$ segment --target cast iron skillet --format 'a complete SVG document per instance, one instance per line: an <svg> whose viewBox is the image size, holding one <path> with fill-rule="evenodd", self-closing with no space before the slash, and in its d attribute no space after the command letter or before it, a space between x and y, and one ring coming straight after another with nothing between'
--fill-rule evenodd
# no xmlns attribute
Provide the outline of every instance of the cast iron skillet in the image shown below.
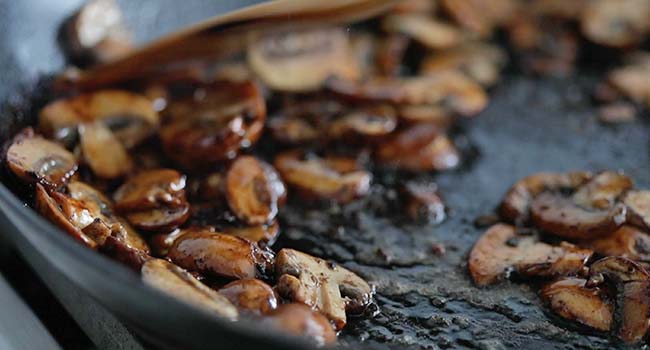
<svg viewBox="0 0 650 350"><path fill-rule="evenodd" d="M599 55L583 54L593 62L582 61L579 73L565 78L532 78L509 72L492 92L489 107L477 117L461 124L455 139L458 145L474 154L459 170L440 174L419 174L417 179L437 182L450 210L448 219L440 226L412 224L399 215L399 204L389 200L394 185L405 180L403 174L377 173L371 196L345 207L309 208L291 202L281 214L282 237L279 246L293 246L309 253L337 261L377 285L379 314L353 319L340 337L340 342L347 345L361 338L371 348L427 348L608 349L612 344L606 338L584 332L558 320L546 312L533 288L508 281L486 289L476 289L467 274L465 263L468 250L485 229L474 227L473 220L479 215L491 213L509 186L519 178L538 171L548 171L621 169L632 177L640 188L650 188L649 130L646 113L633 123L610 127L599 124L595 116L596 109L589 96L592 88L606 68ZM306 346L245 322L232 324L222 322L143 286L136 275L117 264L77 244L36 214L0 183L0 222L4 231L43 279L56 278L42 271L55 270L90 295L131 326L147 334L147 338L172 347L197 348L233 348L298 349ZM4 110L0 116L0 141L6 140L15 130L31 122L33 114L23 108L21 99L10 96L30 91L40 74L59 70L64 63L55 41L58 24L78 5L78 1L22 0L0 2L0 100L19 107ZM215 2L234 6L236 2L187 0L181 7L173 0L143 2L126 0L121 3L141 39L147 39L173 27L215 13ZM147 14L146 8L162 10L157 14Z"/></svg>

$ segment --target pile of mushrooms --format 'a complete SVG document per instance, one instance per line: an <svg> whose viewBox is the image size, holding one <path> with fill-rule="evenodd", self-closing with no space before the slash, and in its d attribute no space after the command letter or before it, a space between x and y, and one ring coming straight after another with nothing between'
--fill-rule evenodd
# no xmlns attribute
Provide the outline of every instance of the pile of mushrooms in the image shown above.
<svg viewBox="0 0 650 350"><path fill-rule="evenodd" d="M516 278L537 285L541 283L540 296L552 311L561 317L589 329L614 335L627 344L637 344L646 337L650 323L650 275L647 270L650 257L650 191L634 189L632 180L620 172L607 171L596 174L587 172L541 173L531 175L519 181L509 189L499 208L500 217L505 223L499 223L487 229L471 250L468 262L469 271L477 286L486 286L507 278Z"/></svg>

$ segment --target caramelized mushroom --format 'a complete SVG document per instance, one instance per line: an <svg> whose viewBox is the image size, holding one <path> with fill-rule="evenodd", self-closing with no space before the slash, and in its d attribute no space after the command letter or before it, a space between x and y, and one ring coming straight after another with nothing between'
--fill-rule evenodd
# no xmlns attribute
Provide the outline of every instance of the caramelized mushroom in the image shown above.
<svg viewBox="0 0 650 350"><path fill-rule="evenodd" d="M639 191L631 191L627 193L623 200L623 202L627 208L627 222L633 225L637 226L646 230L650 230L650 191L646 190L641 190Z"/></svg>
<svg viewBox="0 0 650 350"><path fill-rule="evenodd" d="M390 33L398 33L403 34L411 38L430 49L443 49L455 46L462 42L463 38L463 33L456 27L450 24L428 16L417 13L413 14L393 14L384 18L382 24L383 29Z"/></svg>
<svg viewBox="0 0 650 350"><path fill-rule="evenodd" d="M248 312L257 315L267 314L278 307L278 303L275 293L271 287L262 281L255 279L242 279L230 283L219 289L219 293L224 296L242 312Z"/></svg>
<svg viewBox="0 0 650 350"><path fill-rule="evenodd" d="M336 334L327 319L319 313L312 310L305 305L292 303L279 306L276 310L271 311L264 319L264 323L269 325L275 329L288 333L292 335L304 337L315 343L318 346L330 345L336 343Z"/></svg>
<svg viewBox="0 0 650 350"><path fill-rule="evenodd" d="M581 26L583 34L589 39L596 43L603 45L617 47L623 47L633 45L641 41L650 29L650 24L647 22L650 17L650 2L643 0L595 0L586 2L581 19Z"/></svg>
<svg viewBox="0 0 650 350"><path fill-rule="evenodd" d="M294 145L302 144L315 141L320 137L318 127L308 121L299 117L279 116L274 118L273 118L268 122L267 126L273 137L273 139L279 142Z"/></svg>
<svg viewBox="0 0 650 350"><path fill-rule="evenodd" d="M310 198L331 199L341 203L349 202L368 193L372 177L370 173L356 166L352 169L336 169L335 165L325 159L316 157L304 158L301 151L286 151L276 157L274 164L285 182L296 189L305 197Z"/></svg>
<svg viewBox="0 0 650 350"><path fill-rule="evenodd" d="M528 176L520 180L510 188L502 202L499 210L502 217L511 222L526 222L529 217L529 209L532 201L540 194L545 191L558 191L566 189L573 190L585 183L592 178L592 173L577 171L576 172L560 173L539 173Z"/></svg>
<svg viewBox="0 0 650 350"><path fill-rule="evenodd" d="M228 226L223 228L224 233L243 238L258 243L262 246L270 247L274 244L278 237L279 233L279 225L276 220L272 223L252 226Z"/></svg>
<svg viewBox="0 0 650 350"><path fill-rule="evenodd" d="M604 296L602 292L598 287L588 288L585 285L587 280L578 278L565 278L560 280L550 283L541 290L541 297L550 307L555 313L566 319L589 327L599 331L609 331L613 323L613 306Z"/></svg>
<svg viewBox="0 0 650 350"><path fill-rule="evenodd" d="M290 249L284 248L278 254L276 260L277 291L284 298L307 305L322 313L332 321L338 330L342 329L346 323L346 311L353 312L362 311L371 301L374 291L368 283L352 272L336 264Z"/></svg>
<svg viewBox="0 0 650 350"><path fill-rule="evenodd" d="M630 99L638 103L644 103L650 107L650 87L648 83L650 76L650 54L646 52L636 52L627 56L624 65L609 72L607 76L607 83L613 87L615 92L619 92Z"/></svg>
<svg viewBox="0 0 650 350"><path fill-rule="evenodd" d="M113 196L115 203L117 209L123 211L134 211L158 208L162 206L175 207L183 206L185 202L185 190L186 180L185 176L172 169L155 169L141 172L130 178L121 186L116 190Z"/></svg>
<svg viewBox="0 0 650 350"><path fill-rule="evenodd" d="M509 270L513 270L524 276L532 277L536 276L547 277L554 277L570 275L579 272L590 257L592 252L588 250L579 248L563 241L559 246L553 246L539 241L536 237L518 235L514 227L506 224L496 224L488 229L475 244L470 253L468 265L470 273L475 283L480 286L485 286L496 282L506 276Z"/></svg>
<svg viewBox="0 0 650 350"><path fill-rule="evenodd" d="M190 217L190 207L188 203L184 203L177 207L165 207L125 213L125 218L133 225L143 230L150 231L171 231L184 223Z"/></svg>
<svg viewBox="0 0 650 350"><path fill-rule="evenodd" d="M423 123L411 126L399 132L378 146L375 155L377 160L383 165L416 172L421 171L442 171L451 169L457 167L460 162L460 154L452 142L436 125Z"/></svg>
<svg viewBox="0 0 650 350"><path fill-rule="evenodd" d="M190 169L208 167L218 162L234 158L241 149L251 147L260 138L266 117L266 109L264 99L257 85L251 81L242 82L217 82L196 91L190 98L171 102L165 113L171 121L163 126L160 135L166 155L185 167Z"/></svg>
<svg viewBox="0 0 650 350"><path fill-rule="evenodd" d="M39 114L39 126L49 136L66 143L76 140L77 134L77 125L88 122L100 121L110 128L114 134L126 148L131 148L156 132L159 122L159 117L150 100L143 96L126 91L116 90L103 90L74 97L57 100L46 105Z"/></svg>
<svg viewBox="0 0 650 350"><path fill-rule="evenodd" d="M531 205L531 217L533 222L540 228L563 238L587 240L611 234L616 230L625 222L626 214L626 208L622 205L616 205L609 209L586 209L577 205L573 199L564 197L560 194L555 194L546 192L534 199Z"/></svg>
<svg viewBox="0 0 650 350"><path fill-rule="evenodd" d="M578 205L585 208L606 209L611 208L619 198L626 192L633 187L633 183L630 178L620 173L610 171L606 171L597 175L588 182L580 187L573 196L574 202Z"/></svg>
<svg viewBox="0 0 650 350"><path fill-rule="evenodd" d="M618 337L627 344L635 344L640 342L647 334L650 323L649 317L650 309L650 275L638 264L628 259L621 257L606 257L592 264L589 273L589 283L596 286L603 280L614 285L617 293L615 310L617 322L616 332Z"/></svg>
<svg viewBox="0 0 650 350"><path fill-rule="evenodd" d="M329 137L335 139L344 139L350 141L357 141L361 138L374 138L386 135L392 132L397 127L397 122L394 108L384 105L369 107L348 113L340 117L329 125L328 130Z"/></svg>
<svg viewBox="0 0 650 350"><path fill-rule="evenodd" d="M181 268L164 260L158 259L152 259L144 263L141 270L142 280L147 284L182 301L230 320L237 320L238 316L237 308L224 296L204 285L189 273Z"/></svg>
<svg viewBox="0 0 650 350"><path fill-rule="evenodd" d="M317 90L325 80L331 76L337 76L348 79L356 79L359 75L359 67L357 66L351 51L346 32L342 29L335 28L327 29L312 29L295 32L273 33L260 35L252 40L248 47L247 54L248 62L251 68L267 85L276 90L298 92Z"/></svg>
<svg viewBox="0 0 650 350"><path fill-rule="evenodd" d="M610 235L593 240L581 243L581 246L588 248L601 255L606 256L620 256L637 261L650 262L650 235L632 226L624 225Z"/></svg>
<svg viewBox="0 0 650 350"><path fill-rule="evenodd" d="M77 164L74 155L58 144L54 142L47 140L38 135L35 135L31 129L26 129L15 137L6 154L6 163L8 167L17 177L26 182L31 183L37 182L51 189L59 188L68 181L77 170Z"/></svg>
<svg viewBox="0 0 650 350"><path fill-rule="evenodd" d="M277 214L278 208L278 201L285 195L286 191L284 185L275 171L271 166L263 162L252 156L241 156L235 160L227 171L225 183L226 191L226 196L229 206L239 219L251 225L258 225L271 222Z"/></svg>
<svg viewBox="0 0 650 350"><path fill-rule="evenodd" d="M435 183L426 184L410 182L404 186L404 193L407 201L406 208L406 212L409 217L414 220L424 220L436 223L440 223L446 218L445 206L442 200L437 194L438 189Z"/></svg>
<svg viewBox="0 0 650 350"><path fill-rule="evenodd" d="M91 123L84 123L79 126L80 143L85 162L89 165L95 175L101 178L111 179L123 176L130 172L133 166L132 161L123 145L119 141L110 130L110 129L101 122L97 121Z"/></svg>
<svg viewBox="0 0 650 350"><path fill-rule="evenodd" d="M256 278L264 275L272 262L272 256L269 252L262 249L255 243L242 238L230 235L212 232L206 229L191 229L177 238L169 250L167 257L180 266L192 271L199 272L206 275L240 279L247 278Z"/></svg>

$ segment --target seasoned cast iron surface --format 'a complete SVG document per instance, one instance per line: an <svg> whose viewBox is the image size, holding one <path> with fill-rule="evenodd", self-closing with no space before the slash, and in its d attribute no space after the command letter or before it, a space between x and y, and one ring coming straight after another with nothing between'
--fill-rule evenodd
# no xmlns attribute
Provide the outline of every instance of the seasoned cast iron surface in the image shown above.
<svg viewBox="0 0 650 350"><path fill-rule="evenodd" d="M291 205L281 212L283 235L280 245L296 246L310 253L336 260L377 285L377 303L381 311L377 315L357 318L345 330L339 341L347 344L363 339L374 348L394 348L380 343L401 344L409 348L424 348L537 349L560 348L564 349L607 348L612 344L606 339L579 333L546 313L534 289L523 284L508 282L482 289L473 286L466 269L467 254L484 229L475 227L474 220L481 215L492 213L509 186L522 177L540 171L622 169L642 187L648 187L650 170L648 151L650 136L645 116L636 122L611 127L598 124L590 94L596 78L535 78L509 77L493 91L490 106L479 116L463 123L460 142L469 142L478 154L460 170L432 176L417 176L421 180L431 179L437 182L449 208L448 219L438 226L410 223L399 215L399 204L389 188L405 179L391 174L376 176L373 194L363 201L340 207L302 209L304 205ZM445 253L440 255L440 245L444 246Z"/></svg>

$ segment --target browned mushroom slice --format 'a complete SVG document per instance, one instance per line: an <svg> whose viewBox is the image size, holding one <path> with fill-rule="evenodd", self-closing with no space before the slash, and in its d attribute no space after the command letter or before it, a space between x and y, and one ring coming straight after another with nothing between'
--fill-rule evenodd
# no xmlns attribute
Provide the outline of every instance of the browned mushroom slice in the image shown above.
<svg viewBox="0 0 650 350"><path fill-rule="evenodd" d="M585 5L590 0L576 0L572 1L556 0L534 0L529 6L532 13L537 16L545 16L564 19L562 20L577 20L584 10Z"/></svg>
<svg viewBox="0 0 650 350"><path fill-rule="evenodd" d="M84 60L89 59L93 63L110 61L124 55L132 50L133 46L130 36L124 25L121 12L115 0L93 0L85 4L66 25L66 42L71 55L78 59Z"/></svg>
<svg viewBox="0 0 650 350"><path fill-rule="evenodd" d="M565 242L558 246L554 246L541 242L535 236L522 236L517 234L513 226L502 224L496 224L488 229L475 244L470 253L468 266L471 275L475 283L480 286L485 286L496 282L505 277L509 270L513 270L524 276L556 277L570 275L579 272L592 254L591 250L581 249Z"/></svg>
<svg viewBox="0 0 650 350"><path fill-rule="evenodd" d="M397 3L392 7L392 11L399 13L427 13L431 14L434 13L437 7L437 2L429 0L402 0Z"/></svg>
<svg viewBox="0 0 650 350"><path fill-rule="evenodd" d="M216 162L234 158L241 149L250 147L259 139L266 119L266 106L261 92L256 83L249 81L242 82L218 82L197 90L192 96L182 100L172 102L164 113L169 117L170 122L162 128L160 135L166 155L185 167L190 168L208 167Z"/></svg>
<svg viewBox="0 0 650 350"><path fill-rule="evenodd" d="M67 182L77 169L77 164L74 155L57 143L47 140L38 135L34 135L31 129L27 129L13 139L13 143L9 146L6 156L6 162L8 167L17 177L26 182L30 183L37 182L51 189L58 188Z"/></svg>
<svg viewBox="0 0 650 350"><path fill-rule="evenodd" d="M153 253L157 256L167 256L169 249L173 244L176 239L182 235L188 232L188 230L182 230L177 228L169 233L162 233L154 235L150 238L149 242L151 246Z"/></svg>
<svg viewBox="0 0 650 350"><path fill-rule="evenodd" d="M347 33L343 29L337 28L314 29L292 32L275 33L260 35L252 40L248 47L247 54L248 62L252 70L270 87L277 90L299 92L317 90L329 76L337 76L348 79L358 79L360 71L351 51Z"/></svg>
<svg viewBox="0 0 650 350"><path fill-rule="evenodd" d="M315 141L320 137L318 128L305 119L297 117L279 116L269 120L267 125L274 139L279 142L294 145L302 144Z"/></svg>
<svg viewBox="0 0 650 350"><path fill-rule="evenodd" d="M635 344L641 341L647 333L650 325L649 317L650 309L650 275L638 264L628 259L621 257L606 257L592 264L589 272L591 284L597 284L603 281L612 283L615 287L617 293L615 310L618 326L616 332L619 338L628 344Z"/></svg>
<svg viewBox="0 0 650 350"><path fill-rule="evenodd" d="M451 169L457 167L460 162L460 155L453 143L447 136L443 134L437 126L432 124L416 124L399 132L386 141L380 144L376 150L376 158L383 165L411 171L442 171Z"/></svg>
<svg viewBox="0 0 650 350"><path fill-rule="evenodd" d="M276 289L281 296L292 301L303 303L322 313L332 321L338 330L342 329L346 323L346 312L360 312L371 302L374 290L367 282L352 272L331 262L321 259L290 249L284 248L278 254L276 260L276 275L278 279Z"/></svg>
<svg viewBox="0 0 650 350"><path fill-rule="evenodd" d="M329 125L328 130L329 137L336 139L358 140L359 137L364 138L373 138L386 135L395 130L397 123L395 109L386 105L379 105L381 106L369 107L348 113L340 117Z"/></svg>
<svg viewBox="0 0 650 350"><path fill-rule="evenodd" d="M188 203L184 203L177 207L164 207L139 211L133 211L125 214L125 218L134 226L140 229L148 231L171 231L184 223L190 217L190 207Z"/></svg>
<svg viewBox="0 0 650 350"><path fill-rule="evenodd" d="M96 121L92 123L84 123L79 126L80 143L85 162L89 165L95 175L101 178L112 179L126 175L132 169L133 165L132 161L124 147L110 130L110 129L101 122Z"/></svg>
<svg viewBox="0 0 650 350"><path fill-rule="evenodd" d="M501 48L497 46L478 42L479 43L471 43L455 48L439 52L433 53L426 57L421 65L420 72L423 74L435 74L443 71L458 70L477 82L484 86L490 86L498 82L500 70L507 60L506 55Z"/></svg>
<svg viewBox="0 0 650 350"><path fill-rule="evenodd" d="M585 208L604 209L610 208L614 205L616 200L633 187L633 183L630 178L620 173L610 171L606 171L599 174L594 177L588 182L580 187L573 196L573 201L578 205Z"/></svg>
<svg viewBox="0 0 650 350"><path fill-rule="evenodd" d="M538 196L533 201L530 208L532 221L540 228L546 231L561 237L569 239L587 240L611 234L616 230L625 222L626 214L626 207L620 204L608 209L586 209L577 205L575 201L560 194L546 192Z"/></svg>
<svg viewBox="0 0 650 350"><path fill-rule="evenodd" d="M458 23L464 28L470 30L482 37L486 37L490 35L496 26L505 22L511 17L517 5L516 1L508 0L487 1L477 0L443 0L441 3L443 9Z"/></svg>
<svg viewBox="0 0 650 350"><path fill-rule="evenodd" d="M647 106L650 106L650 84L647 83L650 79L650 54L646 52L637 52L628 56L626 60L626 64L609 72L607 76L607 81L614 89L637 103L646 103Z"/></svg>
<svg viewBox="0 0 650 350"><path fill-rule="evenodd" d="M234 161L228 170L226 176L226 196L229 206L238 218L247 223L253 225L258 225L271 222L277 214L278 210L278 202L280 198L286 191L283 184L271 166L263 162L252 156L241 156Z"/></svg>
<svg viewBox="0 0 650 350"><path fill-rule="evenodd" d="M268 284L256 279L242 279L230 283L219 289L219 293L224 296L242 312L248 312L257 315L267 314L278 307L278 302L274 291Z"/></svg>
<svg viewBox="0 0 650 350"><path fill-rule="evenodd" d="M376 46L375 61L379 73L386 76L394 76L399 74L403 59L410 42L409 38L403 35L397 34L390 34L378 41Z"/></svg>
<svg viewBox="0 0 650 350"><path fill-rule="evenodd" d="M115 203L117 209L123 211L137 211L156 208L163 206L174 207L185 206L185 193L186 177L173 169L156 169L141 172L130 178L121 186L116 191L113 196Z"/></svg>
<svg viewBox="0 0 650 350"><path fill-rule="evenodd" d="M112 130L115 135L125 147L131 148L156 132L159 122L159 115L154 109L151 101L143 96L126 91L114 90L105 90L54 101L45 106L39 114L39 127L47 134L58 140L70 142L76 138L76 129L79 124L86 122L101 121Z"/></svg>
<svg viewBox="0 0 650 350"><path fill-rule="evenodd" d="M637 43L641 41L650 28L648 21L650 17L650 2L643 0L597 0L587 2L581 18L581 25L583 34L589 39L596 43L603 45L617 47L629 46Z"/></svg>
<svg viewBox="0 0 650 350"><path fill-rule="evenodd" d="M409 182L404 187L403 191L407 200L406 208L406 212L409 217L414 220L424 220L436 223L442 222L446 216L444 203L437 193L438 189L435 183L429 183L429 184Z"/></svg>
<svg viewBox="0 0 650 350"><path fill-rule="evenodd" d="M588 248L601 255L606 256L620 256L637 261L650 261L650 235L632 226L624 225L610 235L593 240L581 243L581 246Z"/></svg>
<svg viewBox="0 0 650 350"><path fill-rule="evenodd" d="M168 253L168 258L180 266L192 271L196 271L207 275L241 279L246 278L257 278L266 273L272 260L270 253L262 249L255 243L242 238L230 235L212 232L204 229L192 229L177 238Z"/></svg>
<svg viewBox="0 0 650 350"><path fill-rule="evenodd" d="M164 260L158 259L152 259L143 264L141 272L142 278L145 283L185 302L223 317L232 320L236 320L238 316L237 308L224 296L204 285L189 273L181 268Z"/></svg>
<svg viewBox="0 0 650 350"><path fill-rule="evenodd" d="M555 313L568 320L574 321L599 331L609 331L613 323L613 306L604 296L599 288L589 288L585 287L586 280L578 278L566 278L550 283L541 290L541 297L550 307Z"/></svg>
<svg viewBox="0 0 650 350"><path fill-rule="evenodd" d="M108 236L103 244L100 248L100 251L113 259L126 265L135 271L140 271L144 263L145 263L152 258L147 251L135 247L127 242L125 238L119 236L119 234L114 231L112 235Z"/></svg>
<svg viewBox="0 0 650 350"><path fill-rule="evenodd" d="M598 112L598 117L599 121L609 124L615 124L633 122L636 118L637 112L635 106L631 103L623 101L616 101L603 106L599 107Z"/></svg>
<svg viewBox="0 0 650 350"><path fill-rule="evenodd" d="M464 35L458 28L450 24L422 14L393 14L384 18L382 24L383 29L390 33L398 33L403 34L413 39L428 48L435 49L443 49L455 46L462 42Z"/></svg>
<svg viewBox="0 0 650 350"><path fill-rule="evenodd" d="M246 239L252 241L264 246L269 247L273 245L277 239L279 234L279 225L275 220L274 223L251 226L230 226L222 228L225 233Z"/></svg>
<svg viewBox="0 0 650 350"><path fill-rule="evenodd" d="M304 158L301 151L288 151L278 155L275 160L274 165L288 185L297 189L300 194L307 198L330 199L343 203L349 202L368 193L372 176L369 172L357 166L353 169L337 170L335 165L325 159L316 157Z"/></svg>
<svg viewBox="0 0 650 350"><path fill-rule="evenodd" d="M641 190L637 191L631 191L627 193L622 202L627 206L627 221L631 224L647 230L650 230L650 191L646 190Z"/></svg>
<svg viewBox="0 0 650 350"><path fill-rule="evenodd" d="M530 175L520 180L510 188L502 202L499 210L502 217L508 221L513 222L524 222L528 220L530 204L535 197L545 191L554 191L566 189L573 190L590 180L592 176L589 172L575 171L577 172L559 173L546 173L544 172Z"/></svg>
<svg viewBox="0 0 650 350"><path fill-rule="evenodd" d="M330 345L336 343L336 334L329 322L324 316L304 305L291 303L279 306L276 310L271 311L263 320L264 324L267 324L276 329L287 333L296 336L304 337L313 342L318 346Z"/></svg>
<svg viewBox="0 0 650 350"><path fill-rule="evenodd" d="M442 130L446 130L452 123L454 119L451 112L445 107L434 105L405 105L403 106L399 106L398 113L401 120L409 124L420 123L427 123L436 125Z"/></svg>

